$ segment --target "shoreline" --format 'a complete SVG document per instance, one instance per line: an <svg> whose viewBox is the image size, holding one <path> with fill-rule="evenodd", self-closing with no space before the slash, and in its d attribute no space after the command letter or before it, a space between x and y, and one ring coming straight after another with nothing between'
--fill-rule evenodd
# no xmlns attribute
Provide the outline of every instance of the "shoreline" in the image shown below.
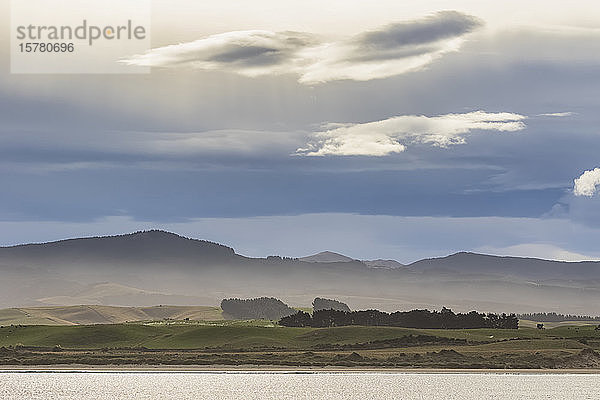
<svg viewBox="0 0 600 400"><path fill-rule="evenodd" d="M69 372L80 373L109 373L113 372L120 373L145 373L149 372L160 373L278 373L301 374L336 373L347 373L410 374L530 374L542 375L553 374L600 374L600 368L588 369L497 369L423 368L399 368L331 367L297 367L246 365L235 366L227 365L197 366L179 365L99 365L67 364L69 365L32 365L28 366L16 365L8 365L0 366L0 373L65 373Z"/></svg>

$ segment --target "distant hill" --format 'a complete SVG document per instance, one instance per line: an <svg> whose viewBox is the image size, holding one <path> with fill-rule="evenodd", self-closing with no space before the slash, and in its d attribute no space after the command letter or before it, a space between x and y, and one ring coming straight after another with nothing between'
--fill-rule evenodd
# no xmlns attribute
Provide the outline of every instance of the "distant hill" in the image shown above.
<svg viewBox="0 0 600 400"><path fill-rule="evenodd" d="M15 325L67 325L90 324L111 324L132 321L160 320L167 319L182 320L186 318L193 320L218 320L223 319L222 312L218 307L194 306L165 306L143 307L121 307L90 305L80 305L76 306L65 306L1 309L0 314L0 326Z"/></svg>
<svg viewBox="0 0 600 400"><path fill-rule="evenodd" d="M319 263L344 262L353 262L360 261L338 253L328 251L324 251L319 253L309 256L299 258L298 260L306 262ZM396 268L403 268L404 265L394 260L375 259L377 260L359 260L365 265L372 268L387 268L391 269Z"/></svg>
<svg viewBox="0 0 600 400"><path fill-rule="evenodd" d="M300 261L315 263L322 263L343 262L351 262L356 260L349 257L333 252L328 251L325 251L309 256L299 258Z"/></svg>
<svg viewBox="0 0 600 400"><path fill-rule="evenodd" d="M566 279L580 280L591 279L600 279L600 262L595 261L573 262L567 262L518 257L496 256L465 252L460 252L455 254L444 257L421 260L408 265L412 269L419 272L433 271L443 269L447 271L463 274L484 274L519 277L537 280Z"/></svg>
<svg viewBox="0 0 600 400"><path fill-rule="evenodd" d="M140 289L115 283L107 282L103 282L97 284L87 285L81 291L68 295L63 295L47 297L38 299L39 302L50 305L56 305L105 304L135 306L141 306L151 304L198 304L204 300L202 297L167 294Z"/></svg>
<svg viewBox="0 0 600 400"><path fill-rule="evenodd" d="M188 238L172 233L159 230L150 230L115 236L97 237L70 239L47 243L22 245L0 248L1 261L16 259L22 262L38 262L76 264L80 262L127 262L144 263L148 266L163 266L166 261L170 264L181 261L186 266L192 259L196 262L219 262L237 260L244 258L236 254L232 248L211 242Z"/></svg>
<svg viewBox="0 0 600 400"><path fill-rule="evenodd" d="M301 259L275 257L251 258L236 254L232 248L212 242L187 238L165 231L147 231L117 236L74 239L45 243L0 248L0 308L88 304L111 306L151 306L159 304L200 305L218 306L222 298L275 297L292 306L307 306L316 297L334 298L347 304L352 309L372 308L389 311L420 308L437 309L446 306L458 312L474 310L496 312L554 312L566 314L598 315L597 306L600 302L600 262L562 262L516 257L500 257L470 253L459 253L445 257L421 260L404 267L389 260L360 261L335 253L327 252Z"/></svg>
<svg viewBox="0 0 600 400"><path fill-rule="evenodd" d="M374 268L387 268L391 269L398 268L404 268L405 266L397 261L394 260L390 260L378 259L376 260L363 260L362 262L369 267Z"/></svg>

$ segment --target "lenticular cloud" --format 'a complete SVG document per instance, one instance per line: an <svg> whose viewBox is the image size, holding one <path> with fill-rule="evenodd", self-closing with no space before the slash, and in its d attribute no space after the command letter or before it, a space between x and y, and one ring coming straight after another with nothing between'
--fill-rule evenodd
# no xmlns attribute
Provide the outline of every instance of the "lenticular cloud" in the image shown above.
<svg viewBox="0 0 600 400"><path fill-rule="evenodd" d="M131 65L165 68L188 68L227 71L251 77L278 74L297 74L299 83L314 84L343 79L362 81L389 77L424 68L445 54L459 49L464 40L464 36L483 25L478 18L455 11L443 11L417 20L393 23L377 29L339 40L329 41L312 34L303 32L276 32L260 30L237 31L218 34L190 42L155 48L144 54L135 55L120 62Z"/></svg>
<svg viewBox="0 0 600 400"><path fill-rule="evenodd" d="M309 142L306 147L298 149L297 154L309 156L324 156L328 155L339 156L355 155L372 156L382 156L405 151L408 145L419 143L444 148L454 145L465 143L467 134L477 131L491 131L510 132L525 129L525 116L512 113L490 113L482 111L460 114L448 114L430 117L421 115L403 115L383 120L358 124L342 124L334 125L329 129L313 133Z"/></svg>

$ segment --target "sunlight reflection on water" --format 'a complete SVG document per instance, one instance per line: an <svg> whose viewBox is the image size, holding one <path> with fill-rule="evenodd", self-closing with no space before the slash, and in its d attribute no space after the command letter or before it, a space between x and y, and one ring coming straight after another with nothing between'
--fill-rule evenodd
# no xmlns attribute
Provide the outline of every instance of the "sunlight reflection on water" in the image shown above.
<svg viewBox="0 0 600 400"><path fill-rule="evenodd" d="M322 399L358 399L362 400L379 399L442 399L446 400L483 399L600 399L600 375L587 374L435 373L326 373L238 372L216 373L194 372L185 373L175 372L0 372L0 399L172 399Z"/></svg>

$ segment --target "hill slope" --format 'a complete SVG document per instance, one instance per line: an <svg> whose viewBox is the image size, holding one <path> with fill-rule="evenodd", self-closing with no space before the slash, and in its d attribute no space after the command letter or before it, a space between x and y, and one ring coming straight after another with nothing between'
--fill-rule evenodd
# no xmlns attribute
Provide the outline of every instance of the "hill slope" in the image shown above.
<svg viewBox="0 0 600 400"><path fill-rule="evenodd" d="M579 280L594 279L600 279L600 262L591 261L579 262L569 262L555 261L531 258L496 256L465 252L461 252L445 257L420 260L409 265L414 271L427 271L443 269L463 274L484 274L508 276L540 280L563 279L573 279Z"/></svg>
<svg viewBox="0 0 600 400"><path fill-rule="evenodd" d="M600 262L569 263L514 257L499 257L468 253L460 253L445 257L418 261L407 266L398 267L393 263L376 268L341 255L312 262L279 257L249 258L237 254L229 247L206 241L190 239L163 231L150 231L110 237L74 239L56 242L0 248L0 307L89 304L133 306L148 306L160 304L196 305L201 304L217 306L223 298L277 297L292 306L306 306L316 297L334 298L346 303L353 309L376 308L389 311L447 306L457 311L528 312L552 311L565 313L597 315L600 301Z"/></svg>
<svg viewBox="0 0 600 400"><path fill-rule="evenodd" d="M39 244L29 244L0 248L0 253L3 264L11 260L17 260L22 263L76 264L94 262L115 263L124 263L129 262L144 263L148 266L161 266L166 262L170 264L180 262L187 266L192 259L196 262L228 262L242 258L234 253L234 249L212 242L187 238L173 233L157 230L151 230L115 236L97 237L71 239Z"/></svg>
<svg viewBox="0 0 600 400"><path fill-rule="evenodd" d="M222 312L218 307L198 306L165 306L143 307L122 307L91 305L79 305L62 307L58 306L4 309L0 311L0 326L15 325L69 325L92 324L113 324L131 321L140 321L169 319L182 320L186 318L193 320L223 320Z"/></svg>
<svg viewBox="0 0 600 400"><path fill-rule="evenodd" d="M351 262L356 260L338 253L333 252L329 251L324 251L319 253L309 256L299 258L300 261L309 262L325 263L336 262Z"/></svg>

